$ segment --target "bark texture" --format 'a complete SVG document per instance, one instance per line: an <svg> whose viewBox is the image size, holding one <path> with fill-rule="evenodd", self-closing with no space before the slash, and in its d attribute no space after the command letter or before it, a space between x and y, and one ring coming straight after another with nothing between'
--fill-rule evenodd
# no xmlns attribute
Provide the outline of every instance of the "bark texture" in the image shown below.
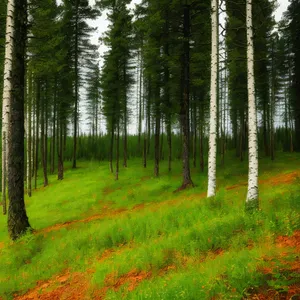
<svg viewBox="0 0 300 300"><path fill-rule="evenodd" d="M212 12L211 13L212 36L211 53L211 76L210 99L210 120L209 143L208 166L208 186L207 197L211 197L215 196L216 192L216 165L217 143L217 83L218 75L217 77L218 69L218 5L217 0L212 0L211 5Z"/></svg>
<svg viewBox="0 0 300 300"><path fill-rule="evenodd" d="M11 93L12 86L11 85L12 57L13 53L14 31L14 21L13 17L14 11L14 0L9 0L7 4L6 34L5 41L4 73L3 95L2 108L2 197L3 213L5 216L7 207L6 203L7 169L7 160L8 154L7 150L8 125L9 113L9 109Z"/></svg>
<svg viewBox="0 0 300 300"><path fill-rule="evenodd" d="M24 197L24 85L25 65L24 61L26 34L26 0L18 0L15 4L15 8L13 16L14 22L14 43L12 59L12 78L11 82L12 86L12 90L10 106L9 131L8 146L9 153L8 160L8 191L10 202L8 212L8 229L9 235L12 240L16 240L30 228L30 226L25 208Z"/></svg>
<svg viewBox="0 0 300 300"><path fill-rule="evenodd" d="M252 14L252 0L247 0L246 9L247 40L247 52L248 86L248 117L249 127L248 131L249 139L249 160L248 183L248 189L246 203L246 208L252 209L258 206L258 156L257 133L257 119L255 97L254 69L253 41Z"/></svg>

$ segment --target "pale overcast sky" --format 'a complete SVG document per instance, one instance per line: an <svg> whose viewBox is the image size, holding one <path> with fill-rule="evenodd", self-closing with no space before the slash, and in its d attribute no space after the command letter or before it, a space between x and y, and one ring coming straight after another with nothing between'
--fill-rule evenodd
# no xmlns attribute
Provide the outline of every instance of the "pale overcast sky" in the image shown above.
<svg viewBox="0 0 300 300"><path fill-rule="evenodd" d="M97 42L98 44L98 40L107 29L108 23L109 23L106 18L106 12L103 12L102 16L97 20L90 22L91 25L98 28L97 31L92 38L92 42L96 44ZM287 9L289 2L288 0L278 0L278 7L275 13L275 17L276 21L278 21L282 18L282 13ZM129 6L132 10L135 6L135 4L139 4L142 0L132 0L131 4ZM101 58L107 49L104 45L100 45L99 51L100 51ZM95 3L95 0L90 0L91 4ZM102 65L102 58L100 64Z"/></svg>

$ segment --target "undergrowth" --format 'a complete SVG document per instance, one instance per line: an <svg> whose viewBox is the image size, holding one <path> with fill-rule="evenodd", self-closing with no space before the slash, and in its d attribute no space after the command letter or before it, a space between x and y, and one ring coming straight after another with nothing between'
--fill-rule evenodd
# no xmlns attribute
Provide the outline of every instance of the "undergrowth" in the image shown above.
<svg viewBox="0 0 300 300"><path fill-rule="evenodd" d="M65 181L57 182L54 176L50 177L50 186L35 191L32 198L26 198L27 210L32 227L37 230L35 234L28 234L16 243L8 242L4 216L0 220L0 240L4 245L0 250L0 297L11 299L15 293L24 293L35 286L38 281L48 279L66 270L84 272L90 268L94 269L89 290L91 300L95 292L107 286L107 278L112 277L111 282L116 282L119 277L133 270L150 272L149 278L138 284L132 292L125 283L119 288L109 288L105 295L107 299L190 299L208 299L215 297L222 299L246 297L265 284L278 290L284 286L285 278L280 272L272 278L257 270L267 263L260 258L266 254L276 257L279 251L274 243L278 235L291 235L300 228L300 185L297 179L289 184L260 184L260 210L250 215L244 211L246 192L245 184L232 189L226 187L245 183L247 176L246 163L241 164L234 161L218 171L218 181L219 191L214 199L205 199L206 179L205 174L199 174L198 170L193 170L193 177L196 187L179 193L173 193L180 184L180 162L175 162L171 173L164 172L166 162L161 165L162 175L158 178L152 178L152 170L142 168L139 161L132 161L120 174L120 179L117 183L108 171L108 166L103 164L82 162L77 170L67 170ZM282 154L282 158L272 164L266 160L261 161L261 179L267 179L278 174L299 169L299 156ZM103 214L103 218L84 222L75 223L52 231L42 229L67 221L83 219L96 214ZM105 260L100 258L109 248L112 254ZM112 212L123 207L124 212L116 214ZM290 259L295 259L295 254L290 252ZM132 209L141 204L145 205L139 209ZM292 281L296 276L286 279Z"/></svg>

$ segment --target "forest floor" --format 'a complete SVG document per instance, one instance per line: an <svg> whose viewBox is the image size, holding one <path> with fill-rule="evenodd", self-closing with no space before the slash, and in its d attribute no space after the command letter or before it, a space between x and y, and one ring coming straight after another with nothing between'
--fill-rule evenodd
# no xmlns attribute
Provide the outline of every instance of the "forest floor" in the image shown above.
<svg viewBox="0 0 300 300"><path fill-rule="evenodd" d="M161 177L152 178L152 161L145 170L138 160L129 161L129 168L121 169L119 182L109 172L107 163L89 162L80 162L77 170L67 169L64 180L59 183L54 175L49 176L50 185L44 189L41 182L31 198L26 198L27 213L34 232L13 243L8 240L5 216L0 217L0 299L50 299L171 299L300 299L300 154L282 154L273 162L267 159L260 159L260 211L248 215L244 211L247 183L247 162L242 163L233 159L228 160L224 167L218 166L218 193L214 199L206 199L207 176L192 168L192 177L196 188L174 193L181 184L181 161L173 162L173 169L169 174L166 162L161 163Z"/></svg>

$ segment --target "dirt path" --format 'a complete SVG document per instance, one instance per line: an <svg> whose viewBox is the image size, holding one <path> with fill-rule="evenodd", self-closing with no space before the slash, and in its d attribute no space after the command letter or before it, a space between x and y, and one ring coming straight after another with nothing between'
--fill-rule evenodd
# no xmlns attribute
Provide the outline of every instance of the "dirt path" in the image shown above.
<svg viewBox="0 0 300 300"><path fill-rule="evenodd" d="M19 296L15 296L14 300L71 300L92 299L103 300L109 290L117 291L127 283L127 292L133 291L142 281L151 279L154 276L164 276L171 271L176 271L176 265L170 265L154 273L151 271L133 269L125 274L119 275L116 271L105 276L104 285L100 290L94 290L90 283L94 270L90 269L83 273L76 272L71 274L68 269L60 275L45 281L38 282L36 287L29 291L25 295ZM299 254L300 248L300 231L295 231L292 236L279 236L276 240L276 246L282 250L280 256L282 261L285 265L287 270L294 272L300 272L300 264L299 257L297 261L284 260L286 248L292 248L295 254ZM289 299L300 292L300 286L296 284L288 286L288 290L285 295L280 295L277 291L270 289L262 288L256 293L246 299L264 300L285 299ZM106 249L97 262L102 262L110 258L112 255L121 252L127 247L118 250ZM206 260L213 260L225 253L221 248L216 251L207 253L206 259L199 259L199 263L203 263ZM196 263L195 260L187 261L185 257L182 261L183 266ZM259 270L265 274L274 272L271 267Z"/></svg>
<svg viewBox="0 0 300 300"><path fill-rule="evenodd" d="M276 186L282 184L289 184L296 180L296 178L300 177L300 171L295 171L289 173L276 175L264 180L259 180L259 184L262 184ZM246 182L239 184L227 187L226 186L226 190L231 190L239 188L243 186L247 186L248 183Z"/></svg>

